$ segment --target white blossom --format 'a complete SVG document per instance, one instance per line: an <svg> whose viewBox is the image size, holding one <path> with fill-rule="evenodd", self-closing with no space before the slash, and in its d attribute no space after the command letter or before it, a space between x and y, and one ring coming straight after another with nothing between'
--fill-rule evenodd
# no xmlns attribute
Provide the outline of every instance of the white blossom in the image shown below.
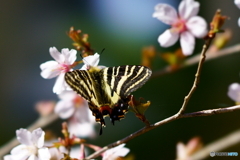
<svg viewBox="0 0 240 160"><path fill-rule="evenodd" d="M184 55L191 55L193 52L195 45L195 37L199 38L203 38L206 35L207 31L207 24L205 20L201 17L197 16L199 9L200 3L193 0L182 0L178 8L178 14L177 11L173 7L167 4L160 3L155 6L155 12L153 13L153 17L158 19L164 23L168 25L171 25L171 28L167 30L158 37L158 41L162 47L167 47L171 46L176 43L179 38L180 38L180 42L182 50Z"/></svg>
<svg viewBox="0 0 240 160"><path fill-rule="evenodd" d="M60 159L64 158L64 152L62 152L56 148L50 148L49 150L51 157L51 159L49 160L62 160Z"/></svg>
<svg viewBox="0 0 240 160"><path fill-rule="evenodd" d="M97 53L93 54L95 55L90 55L86 57L83 58L84 65L82 66L81 70L87 70L91 68L89 67L97 67L100 60L100 55Z"/></svg>
<svg viewBox="0 0 240 160"><path fill-rule="evenodd" d="M240 9L240 0L234 0L235 5ZM240 26L240 19L239 17L238 22L239 28Z"/></svg>
<svg viewBox="0 0 240 160"><path fill-rule="evenodd" d="M71 70L72 66L75 61L77 57L76 58L77 51L73 49L69 50L70 49L65 48L61 50L61 54L55 47L51 47L49 50L50 54L54 59L55 60L48 61L40 65L41 70L41 76L46 79L50 79L56 77L57 77L55 84L53 88L53 92L58 94L67 89L68 87L68 86L65 81L64 78L65 73Z"/></svg>
<svg viewBox="0 0 240 160"><path fill-rule="evenodd" d="M129 153L130 149L129 149L125 147L124 148L125 144L122 144L118 146L110 149L108 150L103 153L103 157L102 160L117 160L119 156L120 157L124 157Z"/></svg>
<svg viewBox="0 0 240 160"><path fill-rule="evenodd" d="M44 142L44 138L45 132L40 128L38 128L31 133L31 132L25 129L20 129L16 131L17 138L18 140L21 144L13 148L10 153L12 153L11 154L4 157L4 160L50 160L50 154L48 148L44 147L43 148Z"/></svg>
<svg viewBox="0 0 240 160"><path fill-rule="evenodd" d="M84 137L94 137L95 135L94 125L96 124L95 119L90 110L88 106L88 105L87 101L73 91L63 91L59 96L60 100L56 105L55 109L55 113L59 115L61 119L65 119L70 118L69 121L68 128L70 132L71 133L77 136Z"/></svg>
<svg viewBox="0 0 240 160"><path fill-rule="evenodd" d="M240 84L238 83L234 83L230 85L228 89L228 93L227 93L230 98L234 101L240 103Z"/></svg>

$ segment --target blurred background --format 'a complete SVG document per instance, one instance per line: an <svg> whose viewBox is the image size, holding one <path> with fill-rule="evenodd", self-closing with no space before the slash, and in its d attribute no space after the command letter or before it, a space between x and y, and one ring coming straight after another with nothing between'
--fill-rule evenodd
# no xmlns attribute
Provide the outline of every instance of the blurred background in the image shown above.
<svg viewBox="0 0 240 160"><path fill-rule="evenodd" d="M68 37L66 33L71 26L81 30L89 35L91 45L97 53L106 48L101 57L100 65L113 66L132 64L140 64L142 48L153 44L159 52L174 51L179 47L179 43L169 48L161 48L157 41L158 37L168 26L153 18L154 6L161 2L170 4L177 8L180 0L154 0L148 1L108 0L102 1L90 0L86 1L80 0L20 0L1 0L0 11L0 21L1 25L0 34L0 119L0 147L15 136L15 131L20 128L25 128L39 117L33 106L40 100L59 100L52 90L55 79L45 80L40 75L40 64L52 59L49 53L49 48L55 46L60 50L64 48L72 48L72 42ZM232 113L220 114L215 116L181 119L162 126L128 142L126 146L131 149L131 153L137 160L154 159L176 159L176 143L180 141L185 143L195 136L200 136L205 145L239 128L239 111ZM234 82L240 82L239 72L240 68L240 54L235 54L209 61L204 64L200 84L189 103L187 112L191 112L234 105L234 103L227 95L228 86ZM148 120L153 123L175 114L181 106L185 95L189 92L193 82L197 64L171 74L152 79L143 87L133 94L137 97L142 97L152 102L146 113ZM240 42L240 28L237 24L238 17L240 17L240 10L234 5L233 1L215 0L201 2L200 15L210 22L216 9L222 9L222 14L230 17L222 28L230 28L233 32L233 36L227 46L231 46ZM127 113L126 118L112 127L107 117L107 126L104 130L104 134L93 139L89 139L88 142L101 146L114 142L142 128L144 124L136 118L133 113ZM158 70L167 64L158 57L154 62L153 71ZM61 127L61 121L51 125L59 135ZM194 53L200 53L203 40L197 40L197 45ZM240 153L240 145L224 150Z"/></svg>

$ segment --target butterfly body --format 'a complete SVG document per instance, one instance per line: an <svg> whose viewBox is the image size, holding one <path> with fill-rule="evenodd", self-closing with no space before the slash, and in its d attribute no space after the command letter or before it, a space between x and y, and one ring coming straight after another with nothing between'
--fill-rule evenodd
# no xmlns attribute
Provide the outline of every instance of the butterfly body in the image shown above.
<svg viewBox="0 0 240 160"><path fill-rule="evenodd" d="M132 92L139 88L148 80L151 75L151 70L146 67L142 66L132 65L128 65L124 66L119 66L100 69L92 66L89 70L75 70L71 72L66 73L65 79L69 86L81 96L87 100L89 104L89 107L96 119L96 122L100 122L101 126L105 126L104 116L109 116L113 125L115 120L119 120L123 118L128 109L129 96L131 92Z"/></svg>

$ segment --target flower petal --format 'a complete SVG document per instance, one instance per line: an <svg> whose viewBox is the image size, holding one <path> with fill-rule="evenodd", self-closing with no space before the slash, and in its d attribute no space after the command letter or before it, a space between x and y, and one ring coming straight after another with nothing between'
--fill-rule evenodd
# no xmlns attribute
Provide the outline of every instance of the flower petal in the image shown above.
<svg viewBox="0 0 240 160"><path fill-rule="evenodd" d="M155 5L155 12L153 13L153 17L158 19L164 23L170 25L175 23L178 19L178 17L176 9L171 6L167 4L160 4L162 3Z"/></svg>
<svg viewBox="0 0 240 160"><path fill-rule="evenodd" d="M39 148L43 147L44 143L44 140L45 132L40 128L36 129L32 132L32 141L35 145L35 146Z"/></svg>
<svg viewBox="0 0 240 160"><path fill-rule="evenodd" d="M189 32L183 32L180 36L180 42L183 54L187 56L192 54L195 46L195 39L193 35Z"/></svg>
<svg viewBox="0 0 240 160"><path fill-rule="evenodd" d="M61 153L57 148L49 148L49 151L51 156L51 160L59 160L65 157L63 157L63 153ZM72 149L71 150L72 152Z"/></svg>
<svg viewBox="0 0 240 160"><path fill-rule="evenodd" d="M158 41L162 47L168 47L173 45L174 44L175 44L179 37L179 34L175 32L170 29L167 30L158 37Z"/></svg>
<svg viewBox="0 0 240 160"><path fill-rule="evenodd" d="M12 155L5 155L3 158L3 160L14 160L12 157Z"/></svg>
<svg viewBox="0 0 240 160"><path fill-rule="evenodd" d="M187 154L188 154L185 146L182 142L178 142L176 148L177 146L177 158L178 160L182 160L187 159Z"/></svg>
<svg viewBox="0 0 240 160"><path fill-rule="evenodd" d="M64 91L60 94L57 96L62 100L72 101L76 96L78 96L75 91L71 90L72 91Z"/></svg>
<svg viewBox="0 0 240 160"><path fill-rule="evenodd" d="M38 152L38 156L39 160L50 160L51 156L49 150L49 149L44 147L44 148L39 149Z"/></svg>
<svg viewBox="0 0 240 160"><path fill-rule="evenodd" d="M82 138L88 137L92 138L96 136L96 133L94 129L94 124L90 123L80 123L71 119L69 122L68 127L70 133L76 135L78 137L84 137Z"/></svg>
<svg viewBox="0 0 240 160"><path fill-rule="evenodd" d="M234 0L235 5L240 9L240 0Z"/></svg>
<svg viewBox="0 0 240 160"><path fill-rule="evenodd" d="M12 156L11 155L12 160L27 159L31 154L27 148L27 146L25 145L19 145L15 147L11 150L11 154Z"/></svg>
<svg viewBox="0 0 240 160"><path fill-rule="evenodd" d="M59 115L62 119L66 119L72 116L75 110L75 108L73 103L70 99L70 101L62 100L60 101L56 104L55 111L55 113Z"/></svg>
<svg viewBox="0 0 240 160"><path fill-rule="evenodd" d="M42 77L46 79L50 79L55 77L59 75L61 72L61 70L59 68L59 64L55 61L48 61L46 62L41 64L40 67L42 71L41 74Z"/></svg>
<svg viewBox="0 0 240 160"><path fill-rule="evenodd" d="M123 147L115 151L115 155L117 155L119 157L123 157L127 155L129 153L130 149Z"/></svg>
<svg viewBox="0 0 240 160"><path fill-rule="evenodd" d="M95 55L90 55L86 57L83 58L83 60L84 64L95 67L97 66L100 60L100 55L97 53L93 54Z"/></svg>
<svg viewBox="0 0 240 160"><path fill-rule="evenodd" d="M240 102L240 84L238 83L234 83L230 85L228 89L228 93L227 93L230 98L234 101L236 102Z"/></svg>
<svg viewBox="0 0 240 160"><path fill-rule="evenodd" d="M17 138L19 142L25 145L32 145L33 144L31 140L32 136L31 132L25 129L22 129L22 128L18 130L17 129L16 134Z"/></svg>
<svg viewBox="0 0 240 160"><path fill-rule="evenodd" d="M56 47L50 47L49 51L51 56L59 63L64 63L64 56L58 51Z"/></svg>
<svg viewBox="0 0 240 160"><path fill-rule="evenodd" d="M26 160L39 160L37 156L34 154L30 155L30 157Z"/></svg>
<svg viewBox="0 0 240 160"><path fill-rule="evenodd" d="M125 145L126 144L122 144L118 146L108 150L107 151L103 153L103 160L109 160L116 159L118 157L123 157L127 155L130 150L129 149L124 147Z"/></svg>
<svg viewBox="0 0 240 160"><path fill-rule="evenodd" d="M182 19L187 20L191 17L194 16L196 16L197 15L199 11L200 3L196 1L192 0L182 0L179 5L179 14Z"/></svg>
<svg viewBox="0 0 240 160"><path fill-rule="evenodd" d="M65 90L66 90L67 86L67 85L64 78L65 74L66 73L61 73L56 80L56 81L53 88L53 92L57 94L59 94Z"/></svg>
<svg viewBox="0 0 240 160"><path fill-rule="evenodd" d="M92 113L89 108L88 104L86 100L83 100L82 104L80 104L82 105L78 107L74 115L79 122L84 123L91 123L95 124L96 122L95 123L95 118L92 114Z"/></svg>
<svg viewBox="0 0 240 160"><path fill-rule="evenodd" d="M207 27L207 23L202 17L198 16L193 16L195 17L191 17L187 22L186 25L188 29L195 37L200 38L204 38L202 37L206 36L207 32L208 32Z"/></svg>
<svg viewBox="0 0 240 160"><path fill-rule="evenodd" d="M238 20L238 25L240 28L240 17Z"/></svg>
<svg viewBox="0 0 240 160"><path fill-rule="evenodd" d="M64 64L68 65L72 65L76 60L77 58L76 54L77 56L77 51L73 49L72 48L69 52L69 49L65 48L63 49L62 49L61 53L63 54L65 61L64 59Z"/></svg>

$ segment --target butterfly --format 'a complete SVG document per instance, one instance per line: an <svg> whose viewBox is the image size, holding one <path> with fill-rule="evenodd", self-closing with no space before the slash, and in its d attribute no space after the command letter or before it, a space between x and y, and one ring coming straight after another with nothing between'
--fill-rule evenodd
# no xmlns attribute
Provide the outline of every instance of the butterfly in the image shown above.
<svg viewBox="0 0 240 160"><path fill-rule="evenodd" d="M130 97L131 92L135 91L143 85L151 77L152 71L148 68L144 66L138 65L125 65L123 66L118 66L105 68L101 69L96 67L92 67L88 70L76 70L69 72L65 73L65 80L69 86L81 96L88 101L89 107L92 112L93 116L95 116L95 120L101 124L100 135L102 134L102 128L105 124L104 117L109 116L111 121L113 125L115 120L119 120L124 118L125 114L128 110L129 105L127 104L130 100L129 95Z"/></svg>

